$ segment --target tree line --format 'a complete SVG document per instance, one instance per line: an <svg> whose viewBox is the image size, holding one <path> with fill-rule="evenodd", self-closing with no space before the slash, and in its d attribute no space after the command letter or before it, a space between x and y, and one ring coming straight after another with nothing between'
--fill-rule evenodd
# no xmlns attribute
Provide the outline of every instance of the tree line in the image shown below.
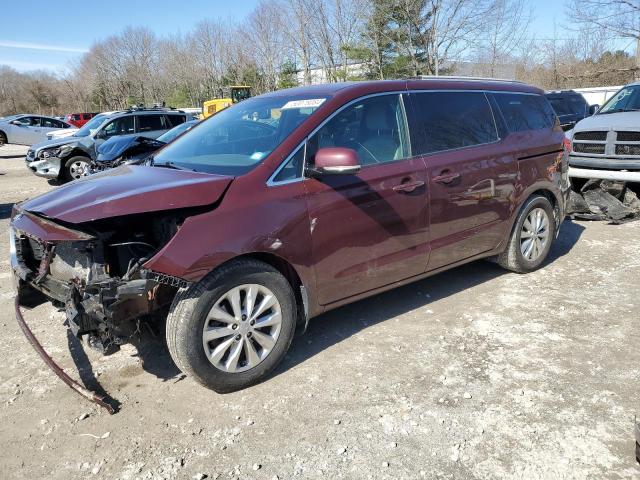
<svg viewBox="0 0 640 480"><path fill-rule="evenodd" d="M0 115L22 112L57 114L80 111L105 111L158 102L180 107L199 107L204 100L220 96L222 87L230 85L251 85L255 94L318 81L334 82L349 80L402 78L423 75L463 74L515 78L548 89L571 88L629 83L640 71L640 52L634 58L625 51L612 48L623 39L640 46L640 0L575 0L569 11L572 24L555 32L551 38L540 38L528 28L534 14L527 0L262 0L246 18L237 23L218 19L201 21L184 34L159 36L147 27L131 27L96 43L61 76L43 71L20 73L7 66L0 66Z"/></svg>

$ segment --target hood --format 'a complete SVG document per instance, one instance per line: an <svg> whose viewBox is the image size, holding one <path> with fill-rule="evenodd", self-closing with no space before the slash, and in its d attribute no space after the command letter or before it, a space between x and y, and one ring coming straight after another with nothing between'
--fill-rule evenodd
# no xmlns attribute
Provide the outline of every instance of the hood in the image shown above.
<svg viewBox="0 0 640 480"><path fill-rule="evenodd" d="M98 149L98 154L97 161L109 162L115 160L124 155L141 154L150 153L165 145L165 142L140 136L116 136L104 142Z"/></svg>
<svg viewBox="0 0 640 480"><path fill-rule="evenodd" d="M638 130L640 126L640 112L617 112L619 113L603 114L597 114L586 118L577 123L574 129L574 132L591 130L597 129L606 131L611 130Z"/></svg>
<svg viewBox="0 0 640 480"><path fill-rule="evenodd" d="M113 217L150 212L208 205L212 204L220 199L233 179L229 177L167 168L127 165L77 180L20 204L20 210L36 213L46 217L74 224Z"/></svg>
<svg viewBox="0 0 640 480"><path fill-rule="evenodd" d="M75 143L79 141L85 137L76 137L70 136L68 137L58 138L54 138L50 140L46 140L35 144L30 147L30 149L35 151L42 148L50 148L57 147L70 144Z"/></svg>

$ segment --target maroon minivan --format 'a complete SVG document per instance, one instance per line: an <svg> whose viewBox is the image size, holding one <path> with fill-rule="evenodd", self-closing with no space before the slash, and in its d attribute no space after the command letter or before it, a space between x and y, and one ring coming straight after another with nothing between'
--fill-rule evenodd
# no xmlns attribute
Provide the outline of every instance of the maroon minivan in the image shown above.
<svg viewBox="0 0 640 480"><path fill-rule="evenodd" d="M11 223L12 264L18 282L17 310L49 300L67 312L68 326L76 336L89 335L89 344L109 354L133 335L142 320L165 325L168 348L177 365L202 384L218 392L230 392L258 382L282 360L296 332L305 328L309 319L331 309L477 259L490 258L509 270L528 273L543 264L562 221L569 188L562 129L542 90L518 82L456 78L425 79L320 85L279 91L245 100L202 122L146 160L79 180L15 206Z"/></svg>

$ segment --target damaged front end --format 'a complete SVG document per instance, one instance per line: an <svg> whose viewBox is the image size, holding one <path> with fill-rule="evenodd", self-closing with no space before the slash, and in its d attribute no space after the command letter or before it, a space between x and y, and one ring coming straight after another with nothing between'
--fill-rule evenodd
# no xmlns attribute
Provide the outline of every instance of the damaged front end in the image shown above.
<svg viewBox="0 0 640 480"><path fill-rule="evenodd" d="M170 240L177 230L180 220L176 215L156 215L153 221L146 221L143 215L115 218L68 226L29 212L19 212L13 218L10 231L13 269L17 279L18 301L21 306L32 307L48 300L66 312L68 327L78 337L88 335L89 345L106 354L112 353L131 338L140 327L141 322L152 322L170 303L178 287L187 283L178 279L172 282L159 275L144 269L142 265Z"/></svg>

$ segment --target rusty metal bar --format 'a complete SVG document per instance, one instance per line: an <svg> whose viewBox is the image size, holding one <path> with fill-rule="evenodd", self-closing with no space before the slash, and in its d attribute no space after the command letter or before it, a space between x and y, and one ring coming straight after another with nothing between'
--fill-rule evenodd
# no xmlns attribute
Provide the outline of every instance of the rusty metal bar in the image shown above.
<svg viewBox="0 0 640 480"><path fill-rule="evenodd" d="M90 391L75 381L65 373L63 369L57 365L54 361L46 352L29 328L21 312L17 296L15 299L15 306L16 318L20 327L30 343L39 355L58 377L71 388L79 394L107 410L110 414L114 414L115 410L110 404L106 402L104 398Z"/></svg>

